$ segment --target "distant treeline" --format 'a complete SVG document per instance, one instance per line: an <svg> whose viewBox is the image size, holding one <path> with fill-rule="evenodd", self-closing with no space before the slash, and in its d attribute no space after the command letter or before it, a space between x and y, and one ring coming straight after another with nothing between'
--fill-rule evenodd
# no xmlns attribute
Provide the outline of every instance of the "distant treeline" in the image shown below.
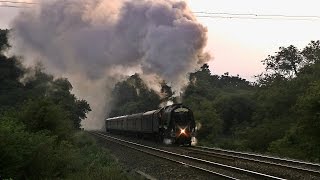
<svg viewBox="0 0 320 180"><path fill-rule="evenodd" d="M312 161L319 162L320 158L320 41L313 41L300 51L294 46L280 47L278 52L261 61L265 66L266 71L256 76L257 82L250 82L238 76L230 76L227 72L223 75L215 75L211 73L207 64L203 65L198 71L189 74L189 83L183 94L183 103L191 107L199 125L198 138L200 144L230 149L266 153ZM160 95L147 87L137 74L130 77L125 81L119 82L115 87L112 94L115 106L111 111L111 115L120 115L141 112L148 110L156 109L160 103L168 100L173 93L171 89L164 81L161 85L163 90Z"/></svg>
<svg viewBox="0 0 320 180"><path fill-rule="evenodd" d="M31 68L27 68L22 65L19 58L15 57L8 57L3 54L10 46L7 38L8 30L0 30L0 179L112 179L126 179L126 176L122 174L115 162L106 151L98 147L93 139L84 132L79 131L81 120L85 119L87 113L91 110L89 104L84 100L79 100L71 92L72 86L68 80L64 78L55 78L51 75L45 73L41 65Z"/></svg>

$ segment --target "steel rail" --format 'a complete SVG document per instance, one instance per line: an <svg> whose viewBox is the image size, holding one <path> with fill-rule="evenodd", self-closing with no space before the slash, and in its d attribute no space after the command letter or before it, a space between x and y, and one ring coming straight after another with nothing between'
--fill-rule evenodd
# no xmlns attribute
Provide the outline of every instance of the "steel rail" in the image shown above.
<svg viewBox="0 0 320 180"><path fill-rule="evenodd" d="M296 165L302 165L309 166L313 168L320 168L320 164L311 163L293 160L281 159L281 158L265 156L263 155L252 154L243 152L239 152L235 151L218 149L214 148L210 148L201 146L197 146L189 148L188 149L215 154L218 155L228 157L239 159L256 162L271 165L282 167L299 171L303 172L307 172L317 176L320 176L320 171L315 171L317 170L303 168ZM291 163L297 166L283 164L284 163ZM198 149L204 149L210 151L203 151ZM260 158L263 160L256 159L252 159L255 158ZM224 153L231 153L229 154L222 154ZM277 163L275 162L271 162L273 161L277 161ZM247 157L243 157L243 155L245 156Z"/></svg>
<svg viewBox="0 0 320 180"><path fill-rule="evenodd" d="M168 154L175 156L193 160L199 162L204 163L215 166L216 167L222 168L235 171L242 173L245 173L249 175L261 178L274 179L280 180L284 180L284 178L282 178L274 176L261 173L249 170L236 167L223 164L217 163L210 161L185 155L179 154L161 149L158 149L153 147L147 146L140 144L124 140L103 134L95 132L96 133L102 136L113 139L130 144L148 149Z"/></svg>
<svg viewBox="0 0 320 180"><path fill-rule="evenodd" d="M163 159L179 164L183 166L185 166L193 168L198 170L203 171L207 173L214 174L214 175L222 177L228 179L237 180L239 179L229 176L219 173L203 168L189 164L188 164L184 162L168 158L168 157L158 155L138 148L134 147L121 143L120 143L116 141L121 141L121 140L110 136L106 136L106 135L95 132L88 132L96 136L98 136L102 138L107 139L110 141L114 142L121 145L135 150L147 154ZM124 143L129 143L127 142L126 142ZM112 139L114 140L109 140ZM109 138L111 139L108 139Z"/></svg>

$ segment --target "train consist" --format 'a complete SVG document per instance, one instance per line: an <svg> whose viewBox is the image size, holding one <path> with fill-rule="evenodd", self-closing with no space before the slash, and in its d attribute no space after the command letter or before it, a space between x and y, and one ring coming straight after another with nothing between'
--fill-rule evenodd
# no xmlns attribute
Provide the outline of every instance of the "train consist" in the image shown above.
<svg viewBox="0 0 320 180"><path fill-rule="evenodd" d="M121 132L140 136L153 135L157 140L162 141L165 139L169 140L173 143L187 145L191 145L191 140L194 135L195 137L195 121L193 116L193 112L187 107L181 104L174 104L159 109L137 114L127 115L118 117L108 118L105 120L106 130L108 132Z"/></svg>

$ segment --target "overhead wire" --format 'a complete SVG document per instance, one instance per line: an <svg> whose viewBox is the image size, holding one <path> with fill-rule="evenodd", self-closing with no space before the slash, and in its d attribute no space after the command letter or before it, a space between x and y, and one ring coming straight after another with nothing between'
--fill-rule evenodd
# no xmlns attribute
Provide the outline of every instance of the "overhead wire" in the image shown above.
<svg viewBox="0 0 320 180"><path fill-rule="evenodd" d="M0 4L1 2L0 7L16 8L30 8L33 6L31 5L35 5L38 3L30 2L24 2L26 1L22 2L16 1L4 0L0 0ZM12 5L13 4L15 5Z"/></svg>
<svg viewBox="0 0 320 180"><path fill-rule="evenodd" d="M246 13L235 13L219 12L211 12L200 11L196 12L192 12L196 14L200 14L217 15L223 15L240 16L247 16L264 17L275 17L292 18L313 18L320 19L320 16L301 15L290 15L274 14L262 14Z"/></svg>
<svg viewBox="0 0 320 180"><path fill-rule="evenodd" d="M229 19L244 19L261 20L293 20L298 21L296 20L311 21L319 21L320 19L304 18L291 18L277 17L279 18L271 17L251 17L235 16L226 16L210 15L196 15L196 17L205 18L212 18Z"/></svg>
<svg viewBox="0 0 320 180"><path fill-rule="evenodd" d="M19 4L36 4L38 3L30 2L26 2L12 1L4 0L0 0L0 2L4 3L8 3Z"/></svg>
<svg viewBox="0 0 320 180"><path fill-rule="evenodd" d="M24 2L14 1L4 0L0 0L0 4L1 2L0 7L16 8L30 8L33 6L31 5L35 5L38 3L28 2Z"/></svg>

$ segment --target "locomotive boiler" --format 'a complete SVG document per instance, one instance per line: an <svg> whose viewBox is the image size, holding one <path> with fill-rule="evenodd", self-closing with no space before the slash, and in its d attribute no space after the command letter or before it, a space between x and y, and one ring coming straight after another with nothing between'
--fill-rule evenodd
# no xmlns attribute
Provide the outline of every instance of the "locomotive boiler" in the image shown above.
<svg viewBox="0 0 320 180"><path fill-rule="evenodd" d="M141 113L109 118L105 119L106 131L109 132L122 132L133 135L142 136L150 135L156 138L157 140L162 142L164 139L168 139L173 143L187 145L191 145L191 141L195 134L195 122L194 118L193 113L189 108L181 104L174 104L159 109Z"/></svg>

